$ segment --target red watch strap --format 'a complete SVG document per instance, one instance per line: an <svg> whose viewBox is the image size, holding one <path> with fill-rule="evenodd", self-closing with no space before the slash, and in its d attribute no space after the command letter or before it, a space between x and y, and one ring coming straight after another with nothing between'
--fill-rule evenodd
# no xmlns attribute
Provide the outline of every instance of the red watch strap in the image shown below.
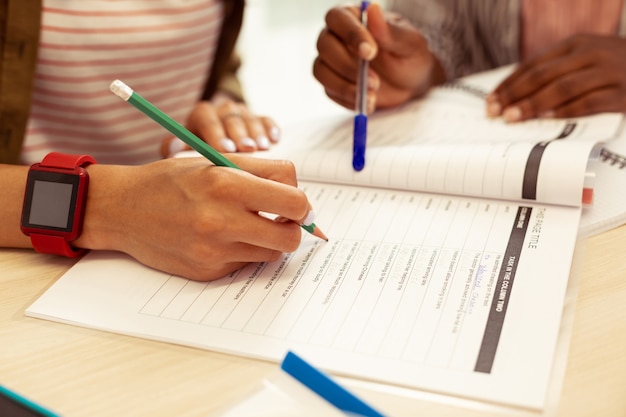
<svg viewBox="0 0 626 417"><path fill-rule="evenodd" d="M96 161L92 156L88 155L66 154L61 153L57 152L51 152L45 156L40 165L44 167L60 168L73 169L77 167L83 167L96 162Z"/></svg>
<svg viewBox="0 0 626 417"><path fill-rule="evenodd" d="M84 249L73 249L63 237L59 236L46 235L31 233L30 236L31 242L36 251L42 253L53 254L73 258L78 257L87 251Z"/></svg>

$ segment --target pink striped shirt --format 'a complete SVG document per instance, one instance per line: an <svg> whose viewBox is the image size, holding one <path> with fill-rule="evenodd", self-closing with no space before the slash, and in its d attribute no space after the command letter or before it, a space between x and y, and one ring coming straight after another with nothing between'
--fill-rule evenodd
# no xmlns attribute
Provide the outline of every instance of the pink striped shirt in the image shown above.
<svg viewBox="0 0 626 417"><path fill-rule="evenodd" d="M522 58L526 58L542 51L544 48L578 33L597 34L616 34L619 24L622 7L622 0L522 0L522 27L521 54Z"/></svg>
<svg viewBox="0 0 626 417"><path fill-rule="evenodd" d="M182 124L200 97L211 65L221 27L223 8L221 0L44 0L41 37L32 105L22 156L23 162L29 164L39 161L51 150L72 153L90 153L101 163L143 164L160 158L159 150L162 139L169 135L163 128L109 91L109 85L115 79L120 79Z"/></svg>

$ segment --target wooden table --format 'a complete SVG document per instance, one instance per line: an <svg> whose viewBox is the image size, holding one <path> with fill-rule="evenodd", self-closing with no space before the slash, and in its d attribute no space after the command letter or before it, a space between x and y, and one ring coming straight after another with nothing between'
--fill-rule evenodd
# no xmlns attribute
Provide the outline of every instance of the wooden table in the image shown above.
<svg viewBox="0 0 626 417"><path fill-rule="evenodd" d="M130 416L212 416L255 389L261 380L277 368L276 364L126 336L26 317L23 311L72 265L73 260L36 254L30 250L0 250L0 384L9 387L67 417ZM626 417L626 225L591 238L586 242L573 331L561 397L556 415L564 417ZM394 416L495 416L503 413L482 411L411 398L390 398L385 394L372 394L366 399Z"/></svg>

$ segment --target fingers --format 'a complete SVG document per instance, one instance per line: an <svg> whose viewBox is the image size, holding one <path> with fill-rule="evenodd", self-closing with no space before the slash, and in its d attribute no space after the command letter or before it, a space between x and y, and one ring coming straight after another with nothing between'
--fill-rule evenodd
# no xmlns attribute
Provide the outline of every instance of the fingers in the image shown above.
<svg viewBox="0 0 626 417"><path fill-rule="evenodd" d="M239 225L249 224L249 227L241 231L244 234L241 240L242 244L248 245L249 250L238 256L238 260L243 260L247 262L258 262L265 261L267 257L272 256L272 252L287 253L295 251L298 247L301 241L302 235L302 230L297 221L285 222L276 222L271 219L255 213L250 213L249 216L254 217L248 222L244 220Z"/></svg>
<svg viewBox="0 0 626 417"><path fill-rule="evenodd" d="M282 252L290 252L296 249L301 239L301 231L297 221L307 216L310 210L310 205L304 193L294 186L255 176L247 171L225 168L208 167L211 171L210 180L206 184L214 189L206 190L201 198L206 201L213 201L212 206L201 211L196 220L196 235L210 235L210 239L226 242L235 242ZM296 222L281 223L272 221L273 216L280 216L296 220ZM238 254L236 259L241 260L254 261ZM226 254L224 260L230 259Z"/></svg>
<svg viewBox="0 0 626 417"><path fill-rule="evenodd" d="M368 19L367 28L359 21L359 9L355 7L340 7L330 10L326 17L326 27L319 35L317 44L318 56L313 65L313 72L316 79L324 86L326 94L337 103L347 108L354 109L355 103L358 68L358 58L370 60L367 82L367 107L369 114L377 109L394 107L425 93L431 85L441 83L446 79L443 69L431 52L424 37L408 20L391 13L385 13L379 4L373 2L367 9Z"/></svg>
<svg viewBox="0 0 626 417"><path fill-rule="evenodd" d="M258 116L259 119L262 125L265 132L272 143L278 143L280 139L281 133L280 129L277 124L272 118L265 116Z"/></svg>
<svg viewBox="0 0 626 417"><path fill-rule="evenodd" d="M371 60L376 56L377 50L377 46L372 36L364 25L360 22L360 9L357 7L338 7L330 10L326 15L326 25L327 33L332 34L348 52L351 56L367 60Z"/></svg>
<svg viewBox="0 0 626 417"><path fill-rule="evenodd" d="M313 73L315 77L324 87L326 95L338 104L346 108L351 109L355 108L357 90L356 89L357 67L356 62L346 62L342 65L339 61L335 63L336 67L343 67L338 70L334 70L319 58L315 59L313 67ZM373 112L375 108L376 94L380 84L379 78L377 74L370 70L367 76L367 113Z"/></svg>
<svg viewBox="0 0 626 417"><path fill-rule="evenodd" d="M313 64L313 76L323 85L327 96L337 103L347 108L354 109L359 58L370 60L374 58L377 52L376 44L367 29L360 21L360 12L358 7L338 7L330 10L326 16L326 26L320 33L317 43L318 55ZM380 83L376 74L370 71L368 75L368 111L374 110L375 91Z"/></svg>
<svg viewBox="0 0 626 417"><path fill-rule="evenodd" d="M282 183L293 187L297 187L297 183L296 170L293 162L286 160L278 160L253 157L240 154L229 154L228 158L245 171L258 177Z"/></svg>
<svg viewBox="0 0 626 417"><path fill-rule="evenodd" d="M222 278L244 267L250 263L265 262L273 262L279 259L285 251L270 249L238 242L230 245L208 247L201 244L197 244L197 251L190 247L185 253L173 258L166 256L161 256L153 258L137 256L138 260L152 267L197 281L206 282Z"/></svg>
<svg viewBox="0 0 626 417"><path fill-rule="evenodd" d="M516 85L522 85L530 79L540 81L545 84L546 79L554 79L555 72L562 73L567 68L550 68L555 61L566 57L569 53L571 49L569 42L565 42L558 45L554 48L534 58L520 64L513 73L506 78L494 91L495 95L500 95L504 91L508 91ZM562 64L565 62L561 60Z"/></svg>
<svg viewBox="0 0 626 417"><path fill-rule="evenodd" d="M271 118L252 114L244 104L228 99L223 99L217 104L206 102L200 102L192 112L188 120L188 128L206 142L221 152L249 152L269 149L270 145L279 141L280 137L280 131L277 125Z"/></svg>
<svg viewBox="0 0 626 417"><path fill-rule="evenodd" d="M252 212L265 212L295 220L304 219L312 208L304 192L296 187L295 170L292 163L287 161L275 161L259 159L244 166L251 171L242 174L248 174L248 186L246 187L244 204L245 208Z"/></svg>
<svg viewBox="0 0 626 417"><path fill-rule="evenodd" d="M232 139L236 145L238 151L244 151L267 150L270 146L270 140L266 132L264 123L257 117L251 114L245 105L229 100L217 105L217 113L221 122L227 137Z"/></svg>
<svg viewBox="0 0 626 417"><path fill-rule="evenodd" d="M557 118L580 117L594 113L607 112L621 112L620 108L626 108L626 103L624 97L624 93L614 88L603 88L592 92L583 96L566 103L554 109L549 116ZM615 104L621 102L621 106Z"/></svg>
<svg viewBox="0 0 626 417"><path fill-rule="evenodd" d="M619 112L626 110L626 58L626 41L618 37L589 35L577 35L563 42L547 52L519 66L517 70L501 83L486 100L487 114L492 117L501 115L508 122L515 122L537 117L573 117L608 111Z"/></svg>
<svg viewBox="0 0 626 417"><path fill-rule="evenodd" d="M506 122L516 122L537 117L555 117L557 110L563 115L563 109L573 102L581 102L591 103L598 101L597 111L607 108L607 104L597 100L596 94L603 90L611 91L610 85L607 80L599 77L594 77L594 72L590 68L574 72L563 74L540 88L507 105L502 113ZM601 98L608 93L600 93ZM574 108L581 108L578 103ZM592 108L586 110L591 113ZM573 115L567 113L568 117Z"/></svg>
<svg viewBox="0 0 626 417"><path fill-rule="evenodd" d="M262 213L279 213L291 218L296 218L309 211L309 205L303 193L293 186L258 177L246 171L207 165L198 160L186 159L176 163L181 167L195 164L199 174L193 182L186 185L183 178L177 179L178 187L184 189L186 202L177 201L178 210L164 221L159 222L161 229L169 226L166 221L177 221L170 233L179 234L176 247L177 256L166 261L167 265L174 261L178 266L189 268L182 275L201 280L214 279L250 262L266 262L275 260L284 252L291 252L297 249L302 237L301 227L293 222L277 223ZM181 226L187 231L180 235ZM160 257L152 262L162 262ZM150 243L160 241L151 238ZM167 254L169 246L163 249ZM258 168L262 173L265 168ZM249 158L252 163L255 158Z"/></svg>
<svg viewBox="0 0 626 417"><path fill-rule="evenodd" d="M248 173L260 178L270 180L261 182L253 186L247 196L246 208L253 212L264 212L274 214L281 218L285 218L300 224L311 224L304 221L311 215L312 207L304 193L297 188L297 180L295 167L292 161L255 158L234 154L228 157Z"/></svg>
<svg viewBox="0 0 626 417"><path fill-rule="evenodd" d="M530 97L547 88L553 93L558 89L558 95L562 96L562 101L566 100L572 92L580 89L569 84L568 76L579 72L590 65L588 58L579 55L560 57L547 61L542 60L522 66L501 83L487 99L487 111L489 116L493 117L502 115L508 107L524 98Z"/></svg>

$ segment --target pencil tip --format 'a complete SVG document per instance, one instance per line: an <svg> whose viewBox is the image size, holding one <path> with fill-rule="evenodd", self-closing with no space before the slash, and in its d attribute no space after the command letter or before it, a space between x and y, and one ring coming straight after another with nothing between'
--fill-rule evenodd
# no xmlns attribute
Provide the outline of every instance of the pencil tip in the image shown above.
<svg viewBox="0 0 626 417"><path fill-rule="evenodd" d="M329 240L327 236L314 224L316 223L312 223L307 225L303 224L300 225L302 228L312 235L324 240L327 241Z"/></svg>
<svg viewBox="0 0 626 417"><path fill-rule="evenodd" d="M317 227L316 226L313 230L312 234L317 237L324 240L324 241L328 241L329 240L327 236Z"/></svg>

